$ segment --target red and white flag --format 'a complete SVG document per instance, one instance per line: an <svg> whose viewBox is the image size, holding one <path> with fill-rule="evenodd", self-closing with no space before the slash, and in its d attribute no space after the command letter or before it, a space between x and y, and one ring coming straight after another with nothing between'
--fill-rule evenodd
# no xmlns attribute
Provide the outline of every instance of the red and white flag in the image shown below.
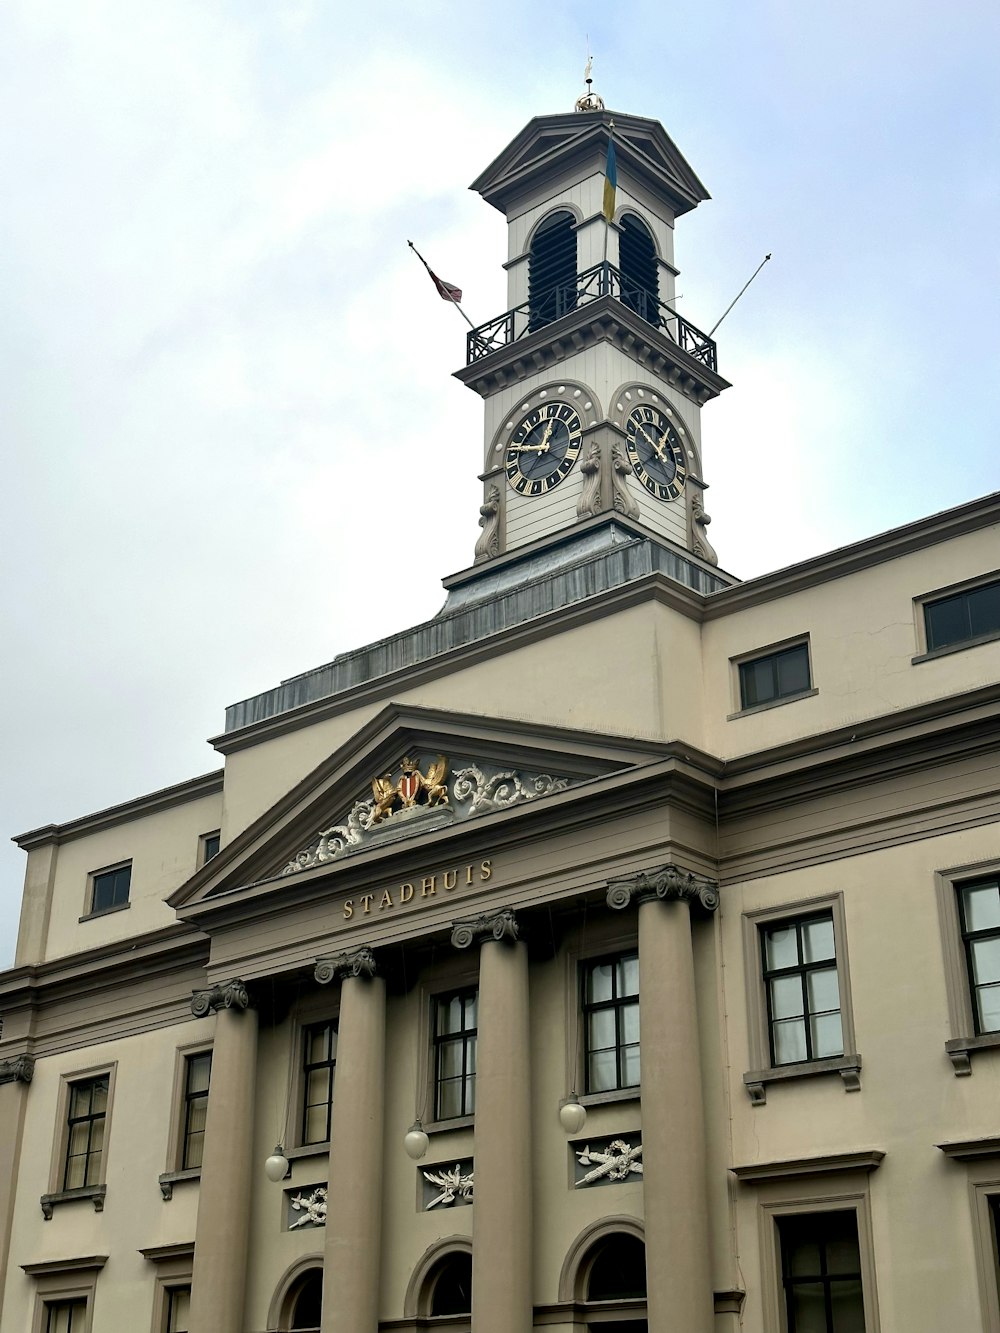
<svg viewBox="0 0 1000 1333"><path fill-rule="evenodd" d="M449 300L457 304L461 302L462 298L462 290L440 278L428 266L427 270L431 277L438 292L442 299Z"/></svg>

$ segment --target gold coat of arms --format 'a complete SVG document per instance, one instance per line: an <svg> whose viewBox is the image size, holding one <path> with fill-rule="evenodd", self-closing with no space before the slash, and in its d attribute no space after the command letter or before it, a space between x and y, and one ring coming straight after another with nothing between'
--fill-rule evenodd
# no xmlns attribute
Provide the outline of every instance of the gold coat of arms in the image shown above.
<svg viewBox="0 0 1000 1333"><path fill-rule="evenodd" d="M394 781L391 772L372 779L374 806L367 827L372 828L395 815L423 807L447 806L449 802L445 779L449 764L444 756L440 755L428 766L426 774L420 770L418 761L409 756L402 758L400 776Z"/></svg>

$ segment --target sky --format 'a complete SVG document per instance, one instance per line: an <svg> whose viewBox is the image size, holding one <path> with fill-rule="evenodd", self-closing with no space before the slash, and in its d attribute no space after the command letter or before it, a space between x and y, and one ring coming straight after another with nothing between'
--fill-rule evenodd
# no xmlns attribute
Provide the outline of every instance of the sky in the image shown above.
<svg viewBox="0 0 1000 1333"><path fill-rule="evenodd" d="M464 327L405 246L411 237L480 323L505 310L505 221L466 187L533 115L572 110L590 46L596 86L609 108L660 119L713 197L677 225L680 311L709 330L768 251L774 257L718 331L720 371L734 386L704 410L703 439L710 535L725 569L748 578L1000 489L1000 153L1000 9L993 0L812 0L718 0L712 6L641 0L507 0L502 8L467 3L309 0L5 0L0 13L0 826L10 835L76 817L221 766L206 738L222 732L224 706L435 614L443 600L440 578L471 564L481 497L482 401L451 376L464 360ZM0 967L12 961L24 855L0 845Z"/></svg>

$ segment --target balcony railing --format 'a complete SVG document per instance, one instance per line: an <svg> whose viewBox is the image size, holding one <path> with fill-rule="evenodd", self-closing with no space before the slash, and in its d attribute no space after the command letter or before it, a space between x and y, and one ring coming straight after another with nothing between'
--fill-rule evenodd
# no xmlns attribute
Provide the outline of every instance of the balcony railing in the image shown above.
<svg viewBox="0 0 1000 1333"><path fill-rule="evenodd" d="M574 282L552 288L469 332L467 336L467 364L471 365L494 352L515 343L567 314L604 296L614 297L648 323L663 333L687 353L712 371L717 371L717 351L715 342L663 302L653 293L631 281L617 268L607 261L580 273Z"/></svg>

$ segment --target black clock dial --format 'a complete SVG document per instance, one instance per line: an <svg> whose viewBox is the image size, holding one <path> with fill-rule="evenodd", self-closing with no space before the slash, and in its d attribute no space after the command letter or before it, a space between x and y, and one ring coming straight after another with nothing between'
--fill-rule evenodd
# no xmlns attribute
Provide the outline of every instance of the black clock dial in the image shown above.
<svg viewBox="0 0 1000 1333"><path fill-rule="evenodd" d="M543 404L525 415L515 428L505 453L505 470L509 483L518 493L531 496L544 494L553 489L568 474L580 452L582 436L582 423L576 411L568 403L553 402Z"/></svg>
<svg viewBox="0 0 1000 1333"><path fill-rule="evenodd" d="M626 421L627 453L634 472L646 491L655 498L664 501L676 499L682 493L687 477L687 466L685 452L677 432L661 410L642 404L631 411Z"/></svg>

